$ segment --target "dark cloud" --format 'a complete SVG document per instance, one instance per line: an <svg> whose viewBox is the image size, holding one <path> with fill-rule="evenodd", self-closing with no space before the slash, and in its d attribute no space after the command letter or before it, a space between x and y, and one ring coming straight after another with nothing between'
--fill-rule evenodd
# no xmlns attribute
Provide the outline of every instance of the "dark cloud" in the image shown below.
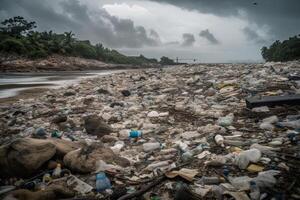
<svg viewBox="0 0 300 200"><path fill-rule="evenodd" d="M208 29L204 30L199 33L199 36L204 38L208 40L210 43L215 45L220 43L215 37Z"/></svg>
<svg viewBox="0 0 300 200"><path fill-rule="evenodd" d="M189 33L185 33L182 35L183 41L181 45L184 47L188 47L193 46L193 45L195 42L196 41L194 35Z"/></svg>
<svg viewBox="0 0 300 200"><path fill-rule="evenodd" d="M257 5L253 5L253 1L249 0L182 0L151 0L161 3L163 2L175 5L184 8L192 10L197 10L202 13L206 13L213 14L219 16L232 17L230 16L245 17L252 23L254 23L261 27L266 25L270 27L270 33L277 39L284 39L290 36L299 34L300 30L300 14L299 10L300 6L300 0L257 0ZM246 13L246 16L242 14L242 13Z"/></svg>
<svg viewBox="0 0 300 200"><path fill-rule="evenodd" d="M257 32L249 27L246 27L242 29L244 33L249 41L252 41L259 44L263 44L267 42L267 41L262 38Z"/></svg>
<svg viewBox="0 0 300 200"><path fill-rule="evenodd" d="M151 30L149 35L143 26L135 26L132 20L126 19L120 19L114 16L112 16L104 9L91 10L86 5L82 4L77 0L55 0L51 1L29 0L1 0L0 7L0 18L1 22L5 18L20 15L30 20L38 21L37 22L39 30L50 30L50 29L61 32L72 30L78 36L83 39L88 39L94 42L101 42L111 47L122 47L137 48L145 46L155 46L160 44L159 35L153 30Z"/></svg>

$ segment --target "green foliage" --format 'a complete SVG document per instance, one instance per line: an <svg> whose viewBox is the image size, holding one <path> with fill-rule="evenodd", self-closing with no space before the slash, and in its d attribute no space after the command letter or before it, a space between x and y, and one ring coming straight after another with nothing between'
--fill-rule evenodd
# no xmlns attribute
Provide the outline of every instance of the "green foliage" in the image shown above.
<svg viewBox="0 0 300 200"><path fill-rule="evenodd" d="M163 56L162 58L161 56L160 64L165 65L173 65L174 63L174 61L173 60L168 58L168 57Z"/></svg>
<svg viewBox="0 0 300 200"><path fill-rule="evenodd" d="M269 48L265 47L264 46L261 50L262 57L267 61L288 61L293 60L300 59L300 38L296 36L292 37L289 38L289 39L282 42L278 41L278 40L273 43Z"/></svg>
<svg viewBox="0 0 300 200"><path fill-rule="evenodd" d="M40 58L46 58L48 55L46 51L42 49L36 49L32 51L28 54L28 57L35 59Z"/></svg>
<svg viewBox="0 0 300 200"><path fill-rule="evenodd" d="M77 43L73 44L73 53L76 57L77 56L85 58L96 59L97 55L96 51L94 47L88 43L84 42L75 42Z"/></svg>
<svg viewBox="0 0 300 200"><path fill-rule="evenodd" d="M14 38L8 38L4 40L0 43L0 51L4 53L13 53L20 54L20 55L24 53L25 52L25 48L21 41L18 40Z"/></svg>
<svg viewBox="0 0 300 200"><path fill-rule="evenodd" d="M21 35L22 34L27 32L37 27L35 25L36 22L29 22L22 17L21 16L17 16L12 18L7 19L0 23L4 26L0 27L1 32L7 33L8 35L16 37L20 37Z"/></svg>
<svg viewBox="0 0 300 200"><path fill-rule="evenodd" d="M137 65L147 63L157 63L157 59L148 59L142 55L135 57L126 56L118 52L118 51L106 48L100 43L93 45L88 40L82 41L75 38L73 32L65 32L62 34L55 33L52 31L47 32L47 31L42 32L34 31L35 26L35 22L28 22L22 17L18 16L5 20L0 24L5 25L0 28L0 51L3 53L13 53L35 59L38 58L43 58L53 54L81 57L91 59L95 59L106 62L124 64L133 64Z"/></svg>

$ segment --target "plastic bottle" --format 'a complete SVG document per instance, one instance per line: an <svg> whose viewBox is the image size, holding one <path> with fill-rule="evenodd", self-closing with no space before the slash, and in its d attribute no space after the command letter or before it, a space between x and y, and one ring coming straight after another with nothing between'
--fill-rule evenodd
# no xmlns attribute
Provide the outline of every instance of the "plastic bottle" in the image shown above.
<svg viewBox="0 0 300 200"><path fill-rule="evenodd" d="M111 189L112 185L111 187L111 183L110 180L109 180L104 172L101 172L97 174L96 177L96 188L97 192L102 192L106 190L107 189Z"/></svg>
<svg viewBox="0 0 300 200"><path fill-rule="evenodd" d="M146 152L150 152L161 148L161 144L157 142L153 143L144 143L143 146L143 150Z"/></svg>
<svg viewBox="0 0 300 200"><path fill-rule="evenodd" d="M215 136L215 142L222 147L224 147L224 137L218 134L218 135Z"/></svg>
<svg viewBox="0 0 300 200"><path fill-rule="evenodd" d="M251 200L259 200L260 198L260 190L255 181L250 181L250 196Z"/></svg>
<svg viewBox="0 0 300 200"><path fill-rule="evenodd" d="M61 165L62 164L58 163L52 174L53 177L55 178L59 178L61 175L61 170L62 172L61 167Z"/></svg>
<svg viewBox="0 0 300 200"><path fill-rule="evenodd" d="M124 130L120 132L120 137L125 139L128 138L138 138L142 137L142 131L134 130L129 130L131 131L127 130Z"/></svg>

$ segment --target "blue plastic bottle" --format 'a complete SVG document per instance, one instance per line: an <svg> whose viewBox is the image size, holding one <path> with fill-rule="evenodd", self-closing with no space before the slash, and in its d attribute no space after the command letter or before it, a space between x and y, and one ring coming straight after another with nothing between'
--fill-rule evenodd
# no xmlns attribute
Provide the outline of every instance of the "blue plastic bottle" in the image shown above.
<svg viewBox="0 0 300 200"><path fill-rule="evenodd" d="M129 137L132 138L138 138L142 136L142 132L140 131L135 130L131 130L129 134Z"/></svg>
<svg viewBox="0 0 300 200"><path fill-rule="evenodd" d="M96 188L97 192L102 192L106 190L107 189L111 189L111 184L110 180L109 180L104 172L101 172L97 174L96 177Z"/></svg>

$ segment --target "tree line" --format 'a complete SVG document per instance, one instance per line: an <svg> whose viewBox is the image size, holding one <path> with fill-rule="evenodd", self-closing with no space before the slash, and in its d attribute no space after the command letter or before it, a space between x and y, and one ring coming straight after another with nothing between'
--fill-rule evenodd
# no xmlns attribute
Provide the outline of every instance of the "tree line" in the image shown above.
<svg viewBox="0 0 300 200"><path fill-rule="evenodd" d="M264 46L261 50L262 57L267 61L274 61L279 62L277 61L283 62L292 60L296 60L300 59L300 38L297 36L300 36L300 35L292 37L291 37L287 40L282 41L282 42L278 40L273 43L269 48Z"/></svg>
<svg viewBox="0 0 300 200"><path fill-rule="evenodd" d="M100 42L94 45L88 40L80 40L76 38L73 32L56 33L52 31L39 32L34 30L37 26L35 21L29 22L19 15L5 20L1 22L0 33L0 50L1 54L8 55L14 54L33 59L40 58L45 58L48 56L55 54L80 57L90 59L96 59L101 61L110 63L129 64L160 63L155 59L149 59L142 55L138 56L126 56L113 49L105 48ZM166 63L164 62L170 62L166 64L172 64L172 60L163 57L161 65Z"/></svg>

